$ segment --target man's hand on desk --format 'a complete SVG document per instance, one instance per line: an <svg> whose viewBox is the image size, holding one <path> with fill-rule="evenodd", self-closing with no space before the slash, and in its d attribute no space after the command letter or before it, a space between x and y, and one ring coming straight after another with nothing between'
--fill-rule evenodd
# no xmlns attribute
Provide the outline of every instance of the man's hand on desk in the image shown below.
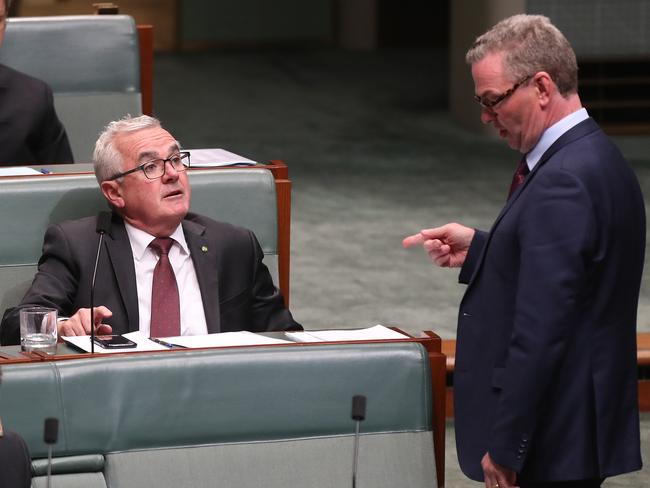
<svg viewBox="0 0 650 488"><path fill-rule="evenodd" d="M60 321L58 325L58 333L59 337L66 336L71 336L86 335L90 334L91 328L90 308L83 308L78 310L75 314L66 320ZM99 335L106 335L111 334L112 329L109 325L101 324L102 320L112 316L112 312L105 306L94 307L94 320L96 328L95 333Z"/></svg>

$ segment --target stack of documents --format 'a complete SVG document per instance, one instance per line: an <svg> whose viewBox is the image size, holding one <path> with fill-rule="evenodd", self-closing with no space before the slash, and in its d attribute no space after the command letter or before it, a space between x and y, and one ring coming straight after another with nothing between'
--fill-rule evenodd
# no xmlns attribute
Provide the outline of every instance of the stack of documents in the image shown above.
<svg viewBox="0 0 650 488"><path fill-rule="evenodd" d="M41 171L25 166L19 166L15 167L6 167L0 168L0 176L25 176L40 175L48 173L48 171Z"/></svg>
<svg viewBox="0 0 650 488"><path fill-rule="evenodd" d="M211 149L187 149L190 153L190 167L201 168L232 166L252 166L257 164L256 162L247 158L219 148L213 148Z"/></svg>

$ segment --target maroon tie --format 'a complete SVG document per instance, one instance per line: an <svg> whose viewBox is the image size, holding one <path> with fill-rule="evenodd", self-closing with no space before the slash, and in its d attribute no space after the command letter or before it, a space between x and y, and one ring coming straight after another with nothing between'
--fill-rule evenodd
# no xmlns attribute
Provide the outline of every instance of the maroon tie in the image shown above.
<svg viewBox="0 0 650 488"><path fill-rule="evenodd" d="M530 171L524 156L519 163L515 172L513 176L512 182L510 187L508 195L508 199L524 181L526 177Z"/></svg>
<svg viewBox="0 0 650 488"><path fill-rule="evenodd" d="M159 253L159 259L154 269L153 278L151 308L150 337L171 337L180 335L180 310L178 289L176 279L168 255L170 249L174 241L170 237L155 239L148 245Z"/></svg>

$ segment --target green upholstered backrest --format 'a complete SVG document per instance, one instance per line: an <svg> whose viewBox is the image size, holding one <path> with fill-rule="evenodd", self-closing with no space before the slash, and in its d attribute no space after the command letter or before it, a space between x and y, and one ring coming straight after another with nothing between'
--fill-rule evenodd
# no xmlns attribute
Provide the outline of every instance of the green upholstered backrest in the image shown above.
<svg viewBox="0 0 650 488"><path fill-rule="evenodd" d="M4 366L0 402L4 426L24 436L35 459L47 456L42 437L43 418L59 417L60 432L54 455L68 467L57 467L56 472L64 472L77 461L91 471L101 466L101 461L91 456L104 455L108 482L122 480L120 486L172 486L165 478L185 476L197 460L205 458L207 471L218 465L229 471L242 469L232 480L250 479L263 464L268 472L254 475L267 480L258 486L278 486L272 478L287 480L300 470L336 480L349 479L354 423L350 417L352 395L361 394L367 396L367 416L360 429L364 436L360 472L388 470L389 479L425 478L429 484L408 484L402 486L435 486L435 472L432 439L431 375L426 350L416 342L243 348L134 355ZM123 484L131 476L138 476L138 483ZM159 470L158 474L145 471L154 464ZM244 483L221 486L256 486ZM189 483L184 486L209 486ZM387 486L376 483L365 486Z"/></svg>
<svg viewBox="0 0 650 488"><path fill-rule="evenodd" d="M43 418L58 417L62 425L56 456L80 455L203 444L274 440L349 434L355 431L350 417L351 399L356 394L367 395L367 417L363 424L363 433L431 430L431 386L426 350L417 343L322 345L321 346L237 348L201 351L176 351L160 354L143 354L4 366L0 400L0 409L5 427L18 432L26 439L33 457L44 457L48 453L42 439Z"/></svg>
<svg viewBox="0 0 650 488"><path fill-rule="evenodd" d="M0 222L2 226L2 237L0 241L0 314L6 308L17 304L32 281L41 252L44 233L49 224L96 214L108 207L93 174L76 175L48 175L20 178L0 178ZM189 172L192 189L192 211L212 218L248 228L255 232L267 257L265 261L274 274L277 264L277 216L275 186L272 174L267 169L221 169L217 170L198 170ZM88 246L97 246L93 240Z"/></svg>
<svg viewBox="0 0 650 488"><path fill-rule="evenodd" d="M57 112L66 128L76 162L90 162L95 141L100 131L109 122L130 114L135 116L141 114L141 100L138 35L133 18L125 15L105 16L85 15L81 16L62 16L13 18L8 20L5 39L0 54L0 62L13 68L45 81L52 87Z"/></svg>

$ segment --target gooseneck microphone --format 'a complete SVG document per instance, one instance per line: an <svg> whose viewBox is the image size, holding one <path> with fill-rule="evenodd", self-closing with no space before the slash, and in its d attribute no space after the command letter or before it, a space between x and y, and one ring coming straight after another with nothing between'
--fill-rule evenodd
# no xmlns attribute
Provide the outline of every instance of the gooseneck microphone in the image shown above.
<svg viewBox="0 0 650 488"><path fill-rule="evenodd" d="M356 484L358 460L358 452L359 438L360 422L365 419L366 407L366 397L362 395L355 395L352 399L352 413L351 415L352 419L356 421L355 429L354 448L353 473L352 474L352 488L356 488Z"/></svg>
<svg viewBox="0 0 650 488"><path fill-rule="evenodd" d="M48 446L48 454L47 477L47 488L51 488L51 477L52 455L53 445L57 442L58 434L58 424L59 422L57 418L46 418L44 424L44 432L43 437L44 441Z"/></svg>
<svg viewBox="0 0 650 488"><path fill-rule="evenodd" d="M90 308L91 330L91 353L94 354L95 325L94 324L94 292L97 269L103 241L104 234L109 233L111 228L111 220L112 216L110 212L103 211L99 213L97 217L96 231L99 235L96 257L93 272L90 291Z"/></svg>

